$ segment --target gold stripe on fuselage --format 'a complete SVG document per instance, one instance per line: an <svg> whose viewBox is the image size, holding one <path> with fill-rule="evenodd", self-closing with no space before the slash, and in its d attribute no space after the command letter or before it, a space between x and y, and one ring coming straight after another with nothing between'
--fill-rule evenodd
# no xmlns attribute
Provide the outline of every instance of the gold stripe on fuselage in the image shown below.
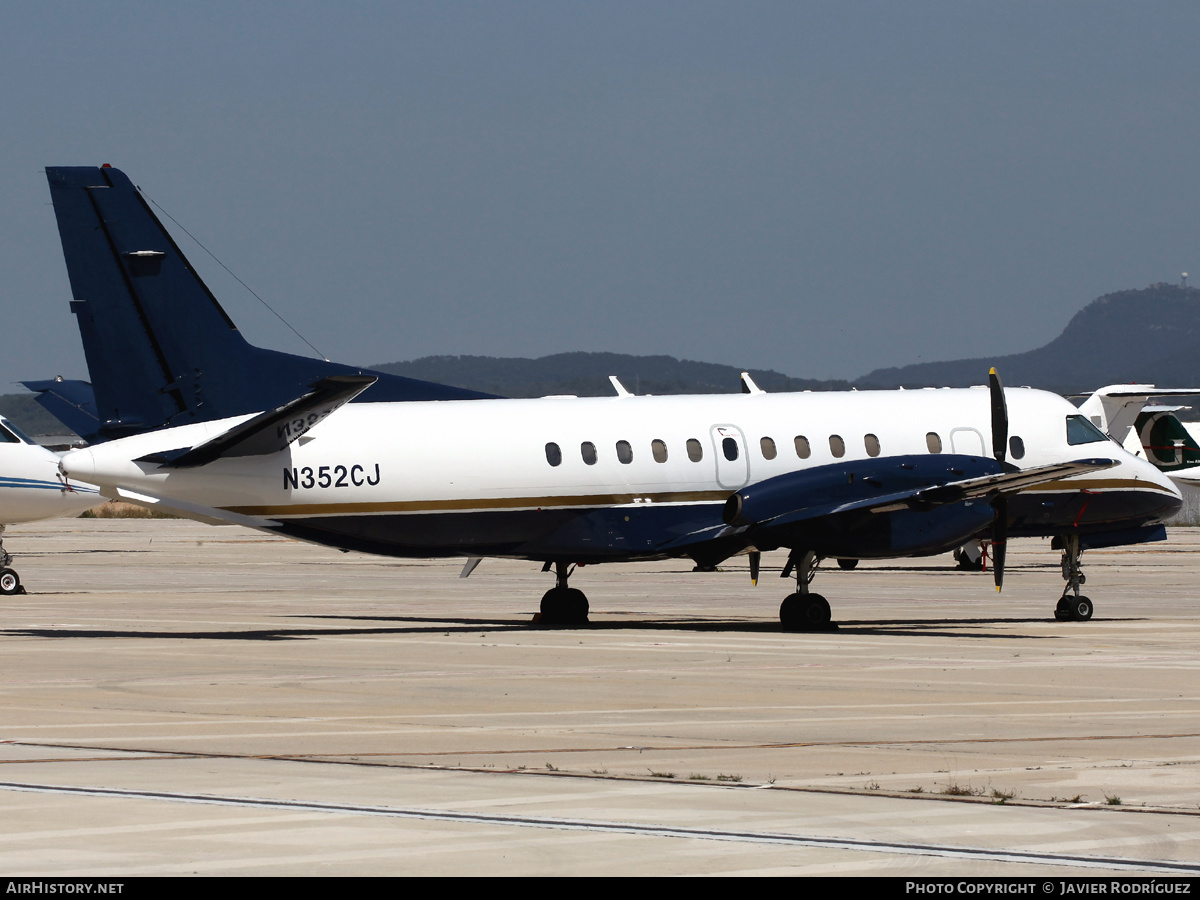
<svg viewBox="0 0 1200 900"><path fill-rule="evenodd" d="M517 497L508 498L398 501L248 506L225 507L228 511L248 516L269 517L294 516L370 515L386 513L417 513L533 509L563 509L579 507L602 507L724 502L734 490L710 491L606 494L567 496ZM1169 493L1168 489L1155 483L1133 479L1066 479L1023 489L1030 492L1072 493L1082 491L1133 489Z"/></svg>
<svg viewBox="0 0 1200 900"><path fill-rule="evenodd" d="M674 503L724 502L734 491L671 492L501 498L343 503L224 507L228 511L248 516L333 515L373 514L389 512L481 511L507 509L530 509L615 506Z"/></svg>

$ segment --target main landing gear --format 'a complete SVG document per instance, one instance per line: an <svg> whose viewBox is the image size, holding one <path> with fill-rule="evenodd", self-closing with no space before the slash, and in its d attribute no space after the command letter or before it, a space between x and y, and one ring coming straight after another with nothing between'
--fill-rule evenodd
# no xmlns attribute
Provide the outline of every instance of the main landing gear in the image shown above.
<svg viewBox="0 0 1200 900"><path fill-rule="evenodd" d="M556 586L545 593L541 601L539 613L534 622L542 625L565 626L584 625L588 623L589 604L585 594L579 590L568 587L568 581L572 568L567 562L553 562L556 574ZM548 572L552 564L548 560L542 570Z"/></svg>
<svg viewBox="0 0 1200 900"><path fill-rule="evenodd" d="M985 547L981 541L973 541L953 550L953 557L959 569L966 571L983 571L985 563Z"/></svg>
<svg viewBox="0 0 1200 900"><path fill-rule="evenodd" d="M825 598L819 594L809 592L809 587L820 561L814 551L792 551L780 576L786 578L794 572L798 589L783 600L779 614L781 625L784 631L803 631L832 630L838 627L831 622L831 609Z"/></svg>
<svg viewBox="0 0 1200 900"><path fill-rule="evenodd" d="M1055 610L1055 618L1059 621L1085 621L1091 619L1094 609L1092 602L1085 596L1080 595L1079 588L1087 581L1080 565L1082 552L1078 535L1070 535L1061 539L1062 545L1062 574L1066 584Z"/></svg>
<svg viewBox="0 0 1200 900"><path fill-rule="evenodd" d="M24 594L25 590L16 571L9 567L13 557L3 548L3 536L4 526L0 524L0 595L11 595Z"/></svg>

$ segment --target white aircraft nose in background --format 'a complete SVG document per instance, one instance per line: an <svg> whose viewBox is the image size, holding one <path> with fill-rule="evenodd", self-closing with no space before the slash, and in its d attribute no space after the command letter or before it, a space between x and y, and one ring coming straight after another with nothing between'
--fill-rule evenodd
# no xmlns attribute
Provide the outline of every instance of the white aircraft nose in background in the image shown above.
<svg viewBox="0 0 1200 900"><path fill-rule="evenodd" d="M76 515L103 502L96 488L90 485L67 482L59 472L59 456L35 443L11 423L0 417L0 594L15 594L22 591L18 574L10 568L11 556L3 549L3 528L8 525L50 518Z"/></svg>

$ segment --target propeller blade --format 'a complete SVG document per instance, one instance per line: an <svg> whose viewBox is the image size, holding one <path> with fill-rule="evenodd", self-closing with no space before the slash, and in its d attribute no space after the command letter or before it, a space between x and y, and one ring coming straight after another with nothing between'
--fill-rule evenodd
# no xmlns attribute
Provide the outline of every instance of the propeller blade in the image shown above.
<svg viewBox="0 0 1200 900"><path fill-rule="evenodd" d="M752 581L752 585L756 586L758 581L760 568L761 554L759 551L751 551L749 554L750 573Z"/></svg>
<svg viewBox="0 0 1200 900"><path fill-rule="evenodd" d="M1006 556L1008 512L1008 498L1004 495L999 495L992 502L995 512L995 516L993 524L991 548L994 580L997 592L1002 589Z"/></svg>
<svg viewBox="0 0 1200 900"><path fill-rule="evenodd" d="M991 406L991 421L993 452L995 459L999 462L1005 462L1007 454L1008 432L1008 412L1002 382L996 370L993 366L989 373L989 383Z"/></svg>

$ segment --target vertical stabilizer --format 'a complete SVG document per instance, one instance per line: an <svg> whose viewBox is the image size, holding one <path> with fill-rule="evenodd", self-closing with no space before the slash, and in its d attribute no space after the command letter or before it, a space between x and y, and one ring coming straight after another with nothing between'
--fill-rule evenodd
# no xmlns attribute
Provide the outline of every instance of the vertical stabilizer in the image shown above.
<svg viewBox="0 0 1200 900"><path fill-rule="evenodd" d="M74 299L70 307L76 315L94 391L100 436L107 439L141 431L256 412L283 404L325 376L366 372L381 376L364 401L479 399L490 395L259 348L249 345L124 172L107 167L50 167L46 170Z"/></svg>

